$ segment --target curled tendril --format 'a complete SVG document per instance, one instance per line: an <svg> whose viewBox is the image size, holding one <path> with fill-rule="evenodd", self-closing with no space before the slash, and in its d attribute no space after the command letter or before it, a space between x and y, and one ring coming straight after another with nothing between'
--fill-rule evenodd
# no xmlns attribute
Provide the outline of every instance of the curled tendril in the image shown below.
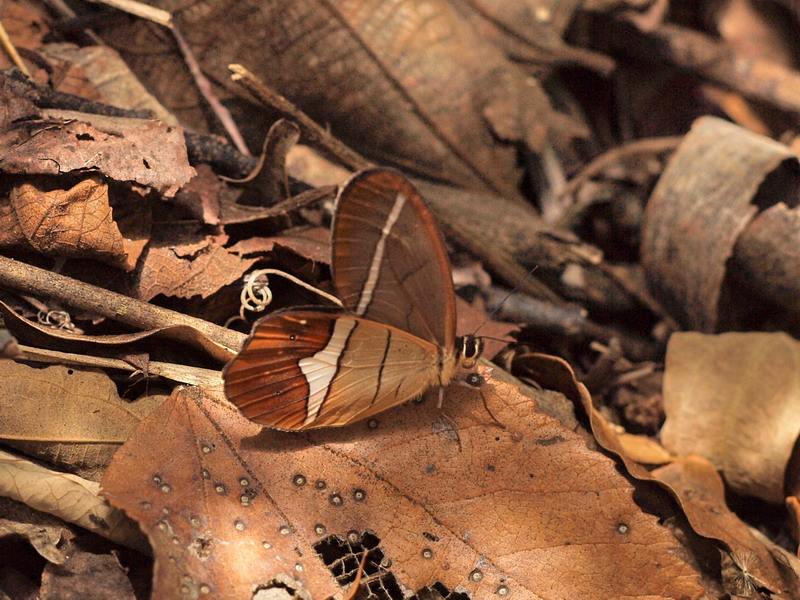
<svg viewBox="0 0 800 600"><path fill-rule="evenodd" d="M239 316L245 320L244 311L261 312L272 302L273 294L269 286L268 275L272 274L281 276L310 291L342 307L342 302L338 298L306 283L292 275L276 269L260 269L245 275L244 282L240 295L240 307Z"/></svg>

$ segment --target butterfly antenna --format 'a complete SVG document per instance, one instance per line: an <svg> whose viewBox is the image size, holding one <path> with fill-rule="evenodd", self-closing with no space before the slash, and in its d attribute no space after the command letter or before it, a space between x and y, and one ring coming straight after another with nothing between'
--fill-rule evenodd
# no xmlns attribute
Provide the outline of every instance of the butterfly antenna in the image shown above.
<svg viewBox="0 0 800 600"><path fill-rule="evenodd" d="M473 333L473 337L476 337L477 332L490 320L497 314L511 295L518 291L520 287L535 270L539 268L536 264L533 268L528 271L526 278L519 282L513 289L509 291L500 303L496 307L486 318ZM501 342L505 340L497 340ZM487 338L488 339L495 339L493 338Z"/></svg>

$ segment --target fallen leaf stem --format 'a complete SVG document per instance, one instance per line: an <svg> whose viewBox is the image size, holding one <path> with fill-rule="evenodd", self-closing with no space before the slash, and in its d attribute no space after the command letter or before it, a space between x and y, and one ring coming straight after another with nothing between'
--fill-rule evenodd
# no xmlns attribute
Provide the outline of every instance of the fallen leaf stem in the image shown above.
<svg viewBox="0 0 800 600"><path fill-rule="evenodd" d="M20 293L57 299L68 305L124 323L140 329L151 329L179 325L191 327L221 346L236 351L244 341L245 335L198 318L192 317L95 286L69 277L61 275L12 259L0 256L0 287L10 288ZM188 341L181 332L164 331L164 335L184 342Z"/></svg>

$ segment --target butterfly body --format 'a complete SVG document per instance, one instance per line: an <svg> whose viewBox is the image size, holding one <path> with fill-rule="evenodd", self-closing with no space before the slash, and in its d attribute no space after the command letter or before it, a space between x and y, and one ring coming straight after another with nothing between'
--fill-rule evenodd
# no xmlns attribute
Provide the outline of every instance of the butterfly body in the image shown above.
<svg viewBox="0 0 800 600"><path fill-rule="evenodd" d="M332 269L334 281L345 310L337 311L316 308L281 311L258 321L241 351L224 369L225 394L250 420L279 429L296 430L346 425L369 417L421 395L430 387L447 385L455 375L465 352L471 359L480 350L473 338L455 340L455 300L448 258L432 217L418 193L400 173L386 169L373 169L359 173L344 186L337 200L332 231Z"/></svg>

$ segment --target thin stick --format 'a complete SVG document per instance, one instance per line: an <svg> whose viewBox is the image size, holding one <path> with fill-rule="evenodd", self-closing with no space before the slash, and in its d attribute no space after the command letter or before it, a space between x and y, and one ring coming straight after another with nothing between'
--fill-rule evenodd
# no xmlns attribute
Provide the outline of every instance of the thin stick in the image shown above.
<svg viewBox="0 0 800 600"><path fill-rule="evenodd" d="M358 171L375 165L334 137L306 114L283 96L267 86L245 67L238 64L232 64L228 66L232 74L231 79L239 83L264 105L277 111L300 126L304 135L304 142L323 150L339 161L343 166Z"/></svg>
<svg viewBox="0 0 800 600"><path fill-rule="evenodd" d="M0 42L8 55L16 67L28 77L30 77L30 73L16 49L1 21L0 22Z"/></svg>
<svg viewBox="0 0 800 600"><path fill-rule="evenodd" d="M5 257L0 256L0 288L8 288L24 294L53 298L71 306L146 330L181 325L190 327L227 351L238 351L246 338L244 334L218 326L210 322L128 297L123 295ZM165 330L164 335L185 343L196 345L196 341L183 330Z"/></svg>
<svg viewBox="0 0 800 600"><path fill-rule="evenodd" d="M37 348L20 344L18 346L21 354L16 360L22 360L85 367L110 368L136 373L142 370L123 360L98 356L77 354ZM148 361L148 375L160 376L170 380L193 385L210 386L222 385L220 371L157 361Z"/></svg>
<svg viewBox="0 0 800 600"><path fill-rule="evenodd" d="M213 92L211 83L203 73L201 68L192 51L179 29L172 23L169 28L173 35L186 64L195 81L198 90L214 113L235 146L244 156L251 156L246 143L236 124L227 108L219 101Z"/></svg>

